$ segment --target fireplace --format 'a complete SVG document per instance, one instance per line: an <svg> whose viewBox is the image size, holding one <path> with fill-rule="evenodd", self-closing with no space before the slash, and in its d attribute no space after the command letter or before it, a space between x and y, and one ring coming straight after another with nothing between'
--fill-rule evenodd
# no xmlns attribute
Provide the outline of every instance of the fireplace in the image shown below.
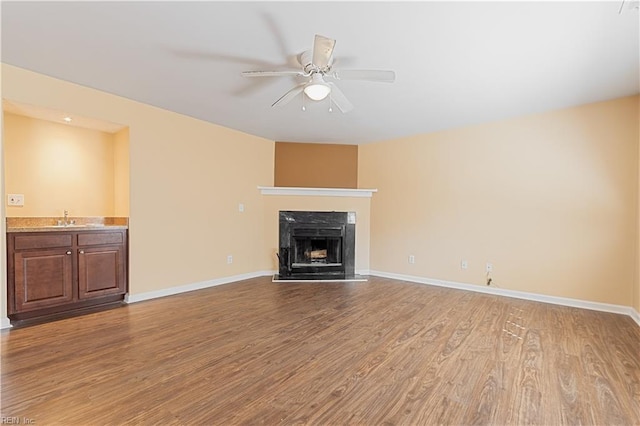
<svg viewBox="0 0 640 426"><path fill-rule="evenodd" d="M346 279L353 278L355 274L355 213L350 212L279 211L279 279L308 279L312 280L321 279Z"/></svg>

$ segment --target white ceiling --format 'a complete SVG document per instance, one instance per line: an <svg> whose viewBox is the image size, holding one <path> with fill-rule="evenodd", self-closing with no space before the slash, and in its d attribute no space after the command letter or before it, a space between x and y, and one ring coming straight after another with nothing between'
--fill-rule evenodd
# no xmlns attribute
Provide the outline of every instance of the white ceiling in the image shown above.
<svg viewBox="0 0 640 426"><path fill-rule="evenodd" d="M2 62L14 65L277 141L316 142L357 144L430 132L638 94L640 74L639 20L636 2L626 1L620 14L621 1L575 2L244 2L2 2ZM328 112L328 100L315 103L306 99L306 111L302 111L302 95L283 107L271 108L271 104L299 81L292 77L248 79L239 75L243 70L290 69L297 55L311 47L315 33L336 39L334 69L395 69L395 84L354 81L336 82L356 108L348 113Z"/></svg>

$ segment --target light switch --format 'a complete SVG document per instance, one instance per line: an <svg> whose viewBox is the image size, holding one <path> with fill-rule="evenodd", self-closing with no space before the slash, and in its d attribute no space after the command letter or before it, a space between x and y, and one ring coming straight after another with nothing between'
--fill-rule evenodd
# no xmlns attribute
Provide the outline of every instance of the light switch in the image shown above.
<svg viewBox="0 0 640 426"><path fill-rule="evenodd" d="M245 208L243 203L239 203L238 206L238 211L240 212L244 212L244 208Z"/></svg>

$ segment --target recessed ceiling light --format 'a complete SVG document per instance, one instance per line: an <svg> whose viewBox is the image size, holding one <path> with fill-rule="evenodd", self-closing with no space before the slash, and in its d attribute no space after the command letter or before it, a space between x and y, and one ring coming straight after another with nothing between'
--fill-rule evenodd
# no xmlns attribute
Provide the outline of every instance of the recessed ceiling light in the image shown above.
<svg viewBox="0 0 640 426"><path fill-rule="evenodd" d="M66 123L70 123L72 120L72 118L68 116L64 117L63 119Z"/></svg>

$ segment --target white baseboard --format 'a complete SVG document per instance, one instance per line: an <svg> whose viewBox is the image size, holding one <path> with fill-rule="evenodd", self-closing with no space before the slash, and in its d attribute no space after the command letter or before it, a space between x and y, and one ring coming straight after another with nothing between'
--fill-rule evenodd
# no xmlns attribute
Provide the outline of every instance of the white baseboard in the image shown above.
<svg viewBox="0 0 640 426"><path fill-rule="evenodd" d="M0 320L0 329L2 329L11 328L12 326L8 317L1 317Z"/></svg>
<svg viewBox="0 0 640 426"><path fill-rule="evenodd" d="M455 282L436 279L371 270L360 270L355 273L362 275L369 275L398 280L458 289L535 301L606 312L629 315L640 327L640 314L632 307L580 300L504 289ZM265 270L206 281L168 288L160 290L133 295L126 294L125 303L133 303L202 289L263 276L271 276L278 272L274 270ZM12 326L8 317L0 317L0 329L12 328Z"/></svg>
<svg viewBox="0 0 640 426"><path fill-rule="evenodd" d="M628 315L630 315L632 319L634 319L636 323L640 326L640 313L636 310L632 308L629 309L631 309L631 313Z"/></svg>
<svg viewBox="0 0 640 426"><path fill-rule="evenodd" d="M369 275L411 282L478 292L540 302L612 313L628 315L640 326L640 316L634 308L627 306L618 305L545 295L478 285L461 283L416 276L398 274L372 270Z"/></svg>
<svg viewBox="0 0 640 426"><path fill-rule="evenodd" d="M553 296L525 292L449 281L423 277L407 275L371 270L360 270L355 273L362 275L370 275L398 280L458 289L515 298L593 310L628 315L640 326L640 314L632 307ZM263 276L271 276L278 272L274 270L265 270L206 281L168 288L160 290L132 295L126 295L125 302L132 303L183 293L235 282ZM8 318L1 318L0 329L11 327Z"/></svg>
<svg viewBox="0 0 640 426"><path fill-rule="evenodd" d="M125 297L125 303L134 303L173 295L202 289L248 279L264 276L272 276L279 272L276 270L265 270L250 273L226 277L207 281L172 287L155 291L138 294L127 294ZM370 270L360 270L355 272L360 275L370 275Z"/></svg>
<svg viewBox="0 0 640 426"><path fill-rule="evenodd" d="M125 297L125 303L132 303L169 296L182 293L203 289L211 287L263 276L273 275L274 272L270 271L259 271L256 272L232 276L206 281L179 286L171 287L155 291L137 294L127 294Z"/></svg>

